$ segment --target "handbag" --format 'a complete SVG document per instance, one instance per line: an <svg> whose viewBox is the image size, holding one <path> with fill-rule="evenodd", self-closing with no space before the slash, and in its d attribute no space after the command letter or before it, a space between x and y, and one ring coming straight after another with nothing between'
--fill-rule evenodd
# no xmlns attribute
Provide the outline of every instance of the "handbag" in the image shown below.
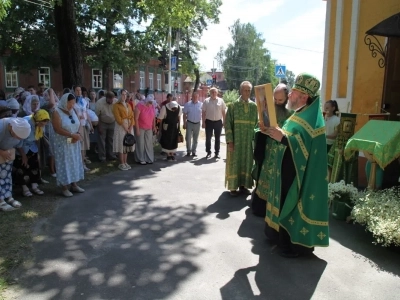
<svg viewBox="0 0 400 300"><path fill-rule="evenodd" d="M183 143L184 142L184 138L180 131L178 133L178 143Z"/></svg>
<svg viewBox="0 0 400 300"><path fill-rule="evenodd" d="M123 144L124 146L131 147L131 146L135 145L136 141L135 136L131 134L127 133L124 137Z"/></svg>

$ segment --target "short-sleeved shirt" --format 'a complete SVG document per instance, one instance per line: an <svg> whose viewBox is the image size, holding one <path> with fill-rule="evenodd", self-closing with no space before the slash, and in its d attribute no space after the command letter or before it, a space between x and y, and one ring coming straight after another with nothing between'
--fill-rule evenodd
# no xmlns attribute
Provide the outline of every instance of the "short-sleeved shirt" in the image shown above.
<svg viewBox="0 0 400 300"><path fill-rule="evenodd" d="M117 101L114 97L113 104L109 104L106 102L106 98L104 97L103 97L96 102L96 106L95 111L96 109L96 114L99 118L99 121L110 124L115 122L115 118L113 112L113 106L114 102L115 104Z"/></svg>
<svg viewBox="0 0 400 300"><path fill-rule="evenodd" d="M193 103L192 100L184 105L183 112L185 114L187 114L187 121L194 123L198 123L201 121L202 113L202 103L198 101L197 103Z"/></svg>
<svg viewBox="0 0 400 300"><path fill-rule="evenodd" d="M0 119L0 149L3 150L7 150L11 149L20 145L22 145L22 141L18 139L13 137L8 129L8 127L11 118L3 118L5 119Z"/></svg>
<svg viewBox="0 0 400 300"><path fill-rule="evenodd" d="M148 130L153 128L154 121L155 115L155 110L153 105L149 106L145 105L143 102L139 102L136 107L136 109L140 112L138 120L140 130L141 129L143 129Z"/></svg>
<svg viewBox="0 0 400 300"><path fill-rule="evenodd" d="M325 121L326 135L330 135L334 134L335 130L335 129L340 123L340 119L338 116L334 115L325 119ZM328 145L332 145L334 143L334 139L328 139L327 137L327 143Z"/></svg>
<svg viewBox="0 0 400 300"><path fill-rule="evenodd" d="M202 107L202 111L205 112L205 118L206 120L217 121L221 120L223 116L223 111L227 110L226 109L226 106L222 98L217 97L214 101L210 98L205 99L205 100Z"/></svg>

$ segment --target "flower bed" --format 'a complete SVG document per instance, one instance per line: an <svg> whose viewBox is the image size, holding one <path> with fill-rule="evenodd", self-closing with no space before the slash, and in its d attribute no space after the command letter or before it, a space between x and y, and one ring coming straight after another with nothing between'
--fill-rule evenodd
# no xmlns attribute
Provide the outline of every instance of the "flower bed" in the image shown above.
<svg viewBox="0 0 400 300"><path fill-rule="evenodd" d="M354 221L366 226L366 229L372 233L375 239L374 243L379 244L386 247L391 245L400 246L400 187L394 187L386 190L368 192L357 199L353 208L352 215Z"/></svg>

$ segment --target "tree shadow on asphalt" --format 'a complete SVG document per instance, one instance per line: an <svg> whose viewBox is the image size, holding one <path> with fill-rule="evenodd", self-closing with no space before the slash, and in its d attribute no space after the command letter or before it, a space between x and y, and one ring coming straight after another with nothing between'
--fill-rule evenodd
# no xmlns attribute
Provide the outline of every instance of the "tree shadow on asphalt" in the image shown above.
<svg viewBox="0 0 400 300"><path fill-rule="evenodd" d="M195 245L197 239L205 232L204 211L192 205L174 207L157 205L161 202L148 193L139 194L140 189L133 181L125 179L129 171L113 174L114 181L110 181L109 176L104 176L94 184L99 185L109 185L113 192L106 195L104 189L89 188L84 194L62 201L53 217L39 225L36 233L35 258L31 263L27 263L16 272L20 289L16 298L21 299L156 299L166 298L172 294L184 280L188 280L199 268L191 260L206 250ZM152 168L146 165L134 179L142 179L152 175Z"/></svg>
<svg viewBox="0 0 400 300"><path fill-rule="evenodd" d="M241 210L245 207L250 205L250 200L247 200L248 195L239 194L237 197L232 197L229 192L230 191L226 191L221 194L216 202L208 206L206 210L210 213L217 213L216 217L223 220L230 217L230 213Z"/></svg>
<svg viewBox="0 0 400 300"><path fill-rule="evenodd" d="M355 259L360 259L364 261L368 261L371 266L377 270L384 271L400 276L400 248L390 247L388 248L373 244L374 240L371 233L366 231L364 226L357 224L349 224L344 221L335 220L331 216L330 225L330 238L336 241L345 247L353 251L353 255Z"/></svg>
<svg viewBox="0 0 400 300"><path fill-rule="evenodd" d="M260 257L257 265L247 268L240 269L235 272L232 279L220 289L221 295L223 300L248 299L311 299L320 279L328 263L314 255L293 259L282 258L278 253L276 246L273 246L268 243L263 233L264 223L264 219L252 215L251 209L246 209L246 218L242 223L238 231L239 236L252 239L252 252Z"/></svg>

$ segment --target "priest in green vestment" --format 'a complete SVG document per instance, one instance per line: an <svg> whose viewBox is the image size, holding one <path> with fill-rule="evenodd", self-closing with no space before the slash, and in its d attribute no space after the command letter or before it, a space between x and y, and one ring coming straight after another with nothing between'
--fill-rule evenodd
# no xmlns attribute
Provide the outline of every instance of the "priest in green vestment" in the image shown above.
<svg viewBox="0 0 400 300"><path fill-rule="evenodd" d="M232 196L236 196L238 192L246 194L250 194L249 189L253 188L254 182L252 177L253 155L253 149L254 129L258 122L258 113L256 104L250 100L250 96L252 88L252 84L247 81L243 81L240 86L241 97L234 102L228 105L225 121L225 135L227 146L227 154L225 176L225 183L226 187L230 192Z"/></svg>
<svg viewBox="0 0 400 300"><path fill-rule="evenodd" d="M281 255L285 257L296 257L302 254L307 254L312 252L315 246L329 246L328 205L328 179L325 126L318 93L320 83L314 76L304 73L297 76L295 83L290 93L287 108L294 111L293 115L284 123L282 128L276 127L270 127L267 131L268 135L280 143L277 149L276 160L270 171L277 176L271 176L268 181L269 191L267 200L266 223L265 233L272 241L276 242L281 250Z"/></svg>
<svg viewBox="0 0 400 300"><path fill-rule="evenodd" d="M252 194L252 201L251 206L254 215L265 218L266 212L266 205L269 191L268 180L269 176L275 176L275 174L270 173L270 164L275 165L275 157L277 153L276 149L280 143L266 135L266 128L260 128L258 125L255 129L254 158L253 177L256 183L255 189ZM292 113L286 107L288 100L288 89L286 85L281 83L275 87L273 95L275 104L275 108L278 126L282 127L284 123ZM267 124L265 120L263 124Z"/></svg>

